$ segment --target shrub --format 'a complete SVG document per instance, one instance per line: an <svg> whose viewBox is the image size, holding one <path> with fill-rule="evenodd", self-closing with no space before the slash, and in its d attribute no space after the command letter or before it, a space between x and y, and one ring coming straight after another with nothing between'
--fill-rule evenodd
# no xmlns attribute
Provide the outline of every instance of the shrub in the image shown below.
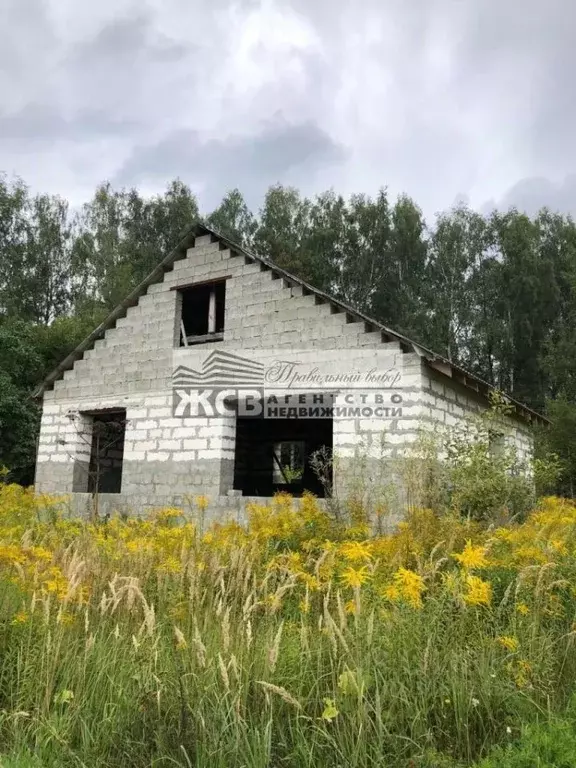
<svg viewBox="0 0 576 768"><path fill-rule="evenodd" d="M530 724L523 728L519 740L506 746L494 749L487 758L479 763L477 768L572 768L576 763L576 730L573 724L558 720L553 720L549 722Z"/></svg>

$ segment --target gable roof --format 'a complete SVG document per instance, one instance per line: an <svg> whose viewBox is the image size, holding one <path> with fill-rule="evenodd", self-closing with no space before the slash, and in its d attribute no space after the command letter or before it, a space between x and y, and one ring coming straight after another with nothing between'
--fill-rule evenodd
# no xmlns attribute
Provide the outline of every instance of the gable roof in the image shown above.
<svg viewBox="0 0 576 768"><path fill-rule="evenodd" d="M407 337L385 326L372 318L325 293L276 265L268 259L254 253L230 240L204 223L198 223L189 228L174 249L163 258L152 272L116 307L109 314L44 380L33 393L33 398L39 398L79 360L120 318L124 317L130 307L135 306L150 286L161 281L165 273L171 270L175 262L186 257L188 249L194 246L197 237L207 235L219 242L222 249L229 249L233 256L244 257L247 262L258 262L263 270L270 270L290 284L302 287L305 293L313 295L351 316L355 320L364 322L367 331L381 331L383 341L399 343L403 351L416 353L433 369L483 396L487 397L495 389L485 381ZM529 422L549 423L547 418L525 405L507 396L517 413Z"/></svg>

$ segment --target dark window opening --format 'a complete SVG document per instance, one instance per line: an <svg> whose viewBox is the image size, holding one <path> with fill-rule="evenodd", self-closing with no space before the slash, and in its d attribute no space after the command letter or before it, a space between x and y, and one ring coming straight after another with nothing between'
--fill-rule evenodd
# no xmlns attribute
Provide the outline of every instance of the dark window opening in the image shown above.
<svg viewBox="0 0 576 768"><path fill-rule="evenodd" d="M249 496L270 496L279 491L286 491L295 496L300 496L307 490L320 497L329 496L329 483L319 477L313 456L320 452L325 455L332 455L333 427L332 419L272 419L237 417L234 478L234 488Z"/></svg>
<svg viewBox="0 0 576 768"><path fill-rule="evenodd" d="M121 493L123 460L126 424L126 411L120 411L97 413L93 415L91 446L91 450L88 477L88 493Z"/></svg>
<svg viewBox="0 0 576 768"><path fill-rule="evenodd" d="M207 341L214 341L223 339L225 308L225 281L194 286L180 290L181 312L180 335L180 346L186 346Z"/></svg>
<svg viewBox="0 0 576 768"><path fill-rule="evenodd" d="M498 459L503 457L506 449L506 441L504 433L499 430L494 429L490 429L488 437L489 441L489 453L492 458Z"/></svg>

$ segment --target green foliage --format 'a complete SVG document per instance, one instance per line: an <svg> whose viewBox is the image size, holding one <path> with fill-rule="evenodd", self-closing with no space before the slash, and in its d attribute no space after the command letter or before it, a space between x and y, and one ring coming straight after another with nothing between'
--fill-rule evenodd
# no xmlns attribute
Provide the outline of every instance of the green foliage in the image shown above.
<svg viewBox="0 0 576 768"><path fill-rule="evenodd" d="M488 757L477 764L477 768L572 768L576 763L576 728L573 723L557 720L553 720L549 722L529 724L523 728L519 739L506 746L499 747L492 751Z"/></svg>
<svg viewBox="0 0 576 768"><path fill-rule="evenodd" d="M538 456L545 453L557 454L559 466L558 486L560 491L569 496L574 496L576 489L576 404L563 395L556 400L547 402L547 414L551 420L550 426L539 432L537 444Z"/></svg>
<svg viewBox="0 0 576 768"><path fill-rule="evenodd" d="M20 321L0 321L0 465L5 464L12 471L12 480L23 481L31 479L31 469L35 452L35 445L39 419L38 407L27 399L33 385L41 375L43 368L42 359L36 347L36 339L33 325Z"/></svg>
<svg viewBox="0 0 576 768"><path fill-rule="evenodd" d="M451 430L446 441L447 464L452 508L464 515L476 520L496 521L510 515L523 517L534 503L534 484L528 473L529 467L518 458L517 449L509 443L513 428L508 420L513 410L502 395L494 393L491 407L466 423L462 428Z"/></svg>
<svg viewBox="0 0 576 768"><path fill-rule="evenodd" d="M514 428L510 406L502 395L496 392L493 396L490 408L464 420L459 425L449 429L438 427L432 430L428 427L421 429L419 438L405 456L395 462L395 469L407 493L409 506L423 506L455 513L475 521L500 522L511 517L523 518L534 503L536 489L533 465L519 459L517 450L512 443ZM557 459L543 455L537 465L539 482L556 478Z"/></svg>
<svg viewBox="0 0 576 768"><path fill-rule="evenodd" d="M248 248L252 246L253 239L258 226L255 218L247 206L241 193L237 188L227 193L221 203L207 218L207 223L217 231L234 242Z"/></svg>
<svg viewBox="0 0 576 768"><path fill-rule="evenodd" d="M184 231L190 228L198 219L197 203L189 188L180 181L175 179L168 187L164 195L143 199L135 189L115 191L108 182L97 189L92 201L84 206L74 222L75 235L71 256L75 287L75 305L89 299L101 301L109 310L121 302L134 286L143 279L178 242Z"/></svg>

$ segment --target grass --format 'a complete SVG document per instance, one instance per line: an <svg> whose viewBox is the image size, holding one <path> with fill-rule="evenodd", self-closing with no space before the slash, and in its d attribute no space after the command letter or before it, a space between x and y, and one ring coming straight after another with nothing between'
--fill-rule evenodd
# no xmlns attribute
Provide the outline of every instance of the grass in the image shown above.
<svg viewBox="0 0 576 768"><path fill-rule="evenodd" d="M554 728L559 716L568 735L572 726L570 702L576 680L575 643L576 505L563 499L544 498L524 523L491 528L428 510L415 509L394 534L372 538L358 509L350 526L334 523L309 496L298 502L282 495L266 506L253 506L247 528L228 522L205 529L202 523L210 500L200 497L188 515L177 509L162 509L149 518L89 523L65 518L61 500L35 496L16 485L0 488L0 750L3 766L150 766L278 768L407 766L417 768L504 765L509 744L538 743L533 728ZM565 751L573 748L566 735Z"/></svg>

